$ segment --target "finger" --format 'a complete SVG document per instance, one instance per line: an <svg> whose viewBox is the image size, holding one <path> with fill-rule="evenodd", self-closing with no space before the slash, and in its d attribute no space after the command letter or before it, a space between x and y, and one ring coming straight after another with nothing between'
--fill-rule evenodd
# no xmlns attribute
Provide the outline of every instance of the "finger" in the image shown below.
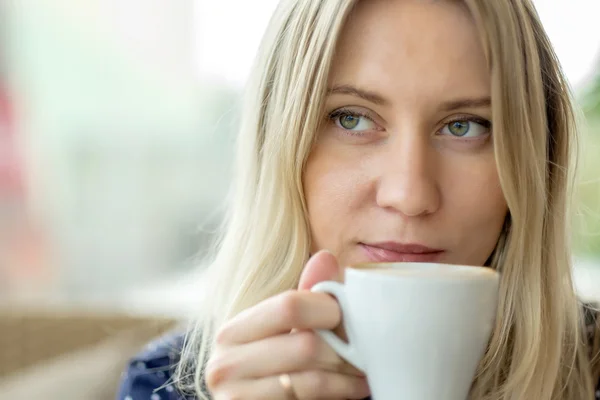
<svg viewBox="0 0 600 400"><path fill-rule="evenodd" d="M314 370L291 374L292 386L297 397L303 399L339 399L362 399L370 395L370 390L366 378L347 375L326 371Z"/></svg>
<svg viewBox="0 0 600 400"><path fill-rule="evenodd" d="M288 332L292 329L320 328L331 329L329 317L325 321L326 326L322 326L321 312L304 312L314 306L322 307L317 302L319 297L325 301L328 296L308 297L309 302L303 306L300 297L293 293L287 292L281 295L268 299L261 303L242 312L223 327L217 335L217 343L244 343L277 334ZM324 250L315 254L308 262L302 274L300 288L306 289L312 287L318 281L336 278L339 274L337 259L329 252ZM331 316L336 317L340 310L328 301L329 306L322 309L327 314L329 308L336 313Z"/></svg>
<svg viewBox="0 0 600 400"><path fill-rule="evenodd" d="M216 345L230 345L247 343L283 333L287 333L294 329L332 329L339 325L341 318L340 310L336 301L330 296L326 294L291 290L267 299L255 306L244 311L225 324L216 336Z"/></svg>
<svg viewBox="0 0 600 400"><path fill-rule="evenodd" d="M298 399L362 399L369 396L370 392L366 378L351 376L325 371L313 370L289 374L294 394ZM238 381L234 383L220 387L213 392L214 400L235 398L252 399L288 399L292 396L285 391L279 380L279 376L272 376L258 379Z"/></svg>
<svg viewBox="0 0 600 400"><path fill-rule="evenodd" d="M207 367L206 377L212 386L217 386L224 380L238 380L278 375L285 372L294 372L306 370L323 370L358 376L364 376L364 374L346 362L339 356L317 335L311 331L302 331L290 334L285 334L241 345L218 350L209 361Z"/></svg>
<svg viewBox="0 0 600 400"><path fill-rule="evenodd" d="M318 252L310 258L303 270L300 278L299 287L298 285L299 290L309 290L317 283L328 280L341 281L342 271L335 256L327 250L323 250Z"/></svg>
<svg viewBox="0 0 600 400"><path fill-rule="evenodd" d="M340 268L339 264L335 256L330 252L326 250L321 250L312 257L307 263L301 275L299 286L299 290L309 290L317 283L328 280L343 282L343 268ZM333 331L337 335L343 340L347 341L347 335L342 325L338 325Z"/></svg>

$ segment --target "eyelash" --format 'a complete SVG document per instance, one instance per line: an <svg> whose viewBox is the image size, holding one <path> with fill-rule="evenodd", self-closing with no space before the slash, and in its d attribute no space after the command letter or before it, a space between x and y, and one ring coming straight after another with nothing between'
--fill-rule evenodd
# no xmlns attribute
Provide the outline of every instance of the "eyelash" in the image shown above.
<svg viewBox="0 0 600 400"><path fill-rule="evenodd" d="M483 118L477 117L470 115L465 115L463 116L459 116L452 119L444 122L444 126L455 122L462 122L466 121L470 122L474 122L481 125L487 129L491 129L492 125L491 121L488 120Z"/></svg>
<svg viewBox="0 0 600 400"><path fill-rule="evenodd" d="M491 121L486 119L477 117L470 115L459 115L450 120L444 121L444 126L457 122L465 122L463 121L473 122L481 125L487 129L491 131L492 125ZM328 117L329 120L335 123L336 119L342 116L346 115L354 117L360 117L368 119L374 123L373 119L369 113L352 110L346 108L342 108L334 111L329 114ZM343 130L348 134L352 136L364 136L364 132L358 132L347 130ZM460 139L459 135L456 137Z"/></svg>
<svg viewBox="0 0 600 400"><path fill-rule="evenodd" d="M334 111L329 114L329 119L334 120L339 117L342 116L349 115L347 116L360 117L367 118L373 122L373 118L369 113L343 108Z"/></svg>

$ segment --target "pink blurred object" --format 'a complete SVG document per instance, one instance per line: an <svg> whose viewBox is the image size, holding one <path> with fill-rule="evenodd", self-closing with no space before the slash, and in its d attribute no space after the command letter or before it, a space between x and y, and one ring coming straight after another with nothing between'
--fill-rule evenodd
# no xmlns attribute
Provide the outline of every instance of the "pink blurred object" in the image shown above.
<svg viewBox="0 0 600 400"><path fill-rule="evenodd" d="M39 292L49 288L52 281L52 272L48 265L47 254L44 237L28 215L26 186L23 170L23 162L18 148L17 131L15 122L13 105L9 91L4 87L0 85L0 296L26 295L30 292Z"/></svg>
<svg viewBox="0 0 600 400"><path fill-rule="evenodd" d="M21 199L25 196L21 161L17 149L15 134L13 112L11 101L7 91L2 87L0 87L0 197L7 197Z"/></svg>

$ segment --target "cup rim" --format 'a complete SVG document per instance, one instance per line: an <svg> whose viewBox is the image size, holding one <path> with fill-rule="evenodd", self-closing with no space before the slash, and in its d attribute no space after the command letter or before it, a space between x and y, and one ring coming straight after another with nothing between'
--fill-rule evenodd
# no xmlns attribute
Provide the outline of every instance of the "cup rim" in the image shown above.
<svg viewBox="0 0 600 400"><path fill-rule="evenodd" d="M353 274L370 275L375 275L368 272L380 269L390 269L410 268L410 270L420 271L444 269L452 269L471 278L476 277L488 277L492 276L499 277L500 271L487 266L480 266L456 264L429 262L364 262L346 266L345 271ZM422 274L390 274L385 277L398 277L405 278L423 276ZM452 276L444 274L445 277Z"/></svg>

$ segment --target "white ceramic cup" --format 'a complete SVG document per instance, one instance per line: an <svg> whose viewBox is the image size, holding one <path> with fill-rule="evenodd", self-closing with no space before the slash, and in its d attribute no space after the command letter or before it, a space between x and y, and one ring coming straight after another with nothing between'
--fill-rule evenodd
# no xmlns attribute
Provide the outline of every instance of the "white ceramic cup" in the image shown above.
<svg viewBox="0 0 600 400"><path fill-rule="evenodd" d="M429 263L389 263L385 264L365 264L345 269L345 283L331 281L319 282L311 291L328 293L336 297L342 310L344 327L348 337L348 344L329 330L316 331L337 353L366 374L373 400L466 400L477 368L485 350L495 321L498 294L499 274L490 268Z"/></svg>

